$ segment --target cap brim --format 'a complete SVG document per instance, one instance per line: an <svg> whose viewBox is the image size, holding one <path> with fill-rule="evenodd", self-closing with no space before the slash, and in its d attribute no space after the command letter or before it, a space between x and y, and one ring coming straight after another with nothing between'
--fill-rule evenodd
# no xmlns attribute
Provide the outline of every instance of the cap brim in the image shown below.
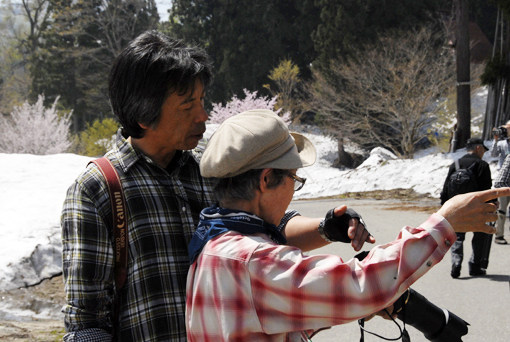
<svg viewBox="0 0 510 342"><path fill-rule="evenodd" d="M307 138L299 133L291 132L290 134L292 135L295 141L301 161L302 161L303 167L313 165L316 160L316 151L314 146L312 142Z"/></svg>

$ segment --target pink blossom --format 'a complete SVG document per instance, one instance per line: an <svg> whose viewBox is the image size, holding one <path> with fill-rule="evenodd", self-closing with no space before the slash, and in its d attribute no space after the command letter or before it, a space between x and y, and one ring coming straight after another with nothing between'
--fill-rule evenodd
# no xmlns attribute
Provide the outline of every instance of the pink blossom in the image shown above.
<svg viewBox="0 0 510 342"><path fill-rule="evenodd" d="M251 92L245 88L244 90L245 98L241 100L236 95L224 106L220 103L213 103L213 108L209 116L209 123L220 124L228 118L242 112L254 109L267 109L272 110L279 115L288 126L291 123L290 112L286 112L280 115L282 108L275 110L274 108L277 101L277 95L272 98L266 97L257 97L257 91Z"/></svg>

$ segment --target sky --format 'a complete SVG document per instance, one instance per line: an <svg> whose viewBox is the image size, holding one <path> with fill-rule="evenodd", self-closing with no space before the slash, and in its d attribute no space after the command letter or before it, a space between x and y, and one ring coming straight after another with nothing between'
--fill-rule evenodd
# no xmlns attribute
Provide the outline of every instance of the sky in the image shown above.
<svg viewBox="0 0 510 342"><path fill-rule="evenodd" d="M61 154L41 156L26 154L0 154L0 291L36 283L61 271L60 213L67 189L92 158L73 154ZM314 165L298 170L298 175L307 178L305 186L294 195L294 199L309 199L351 192L360 192L376 190L388 190L401 188L412 189L419 193L438 198L444 182L449 165L464 154L464 149L452 154L440 153L432 148L417 153L414 159L400 160L389 151L379 148L374 149L367 160L356 169L340 170L331 166L337 156L337 143L330 138L322 135L315 129L310 133L304 133L315 145L317 152L317 160ZM0 299L0 312L13 312L13 315L29 315L37 317L34 313L18 312ZM210 124L205 135L206 139L219 126ZM496 174L494 161L491 165L492 176ZM49 313L42 311L38 317L43 318ZM487 152L484 160L491 161Z"/></svg>
<svg viewBox="0 0 510 342"><path fill-rule="evenodd" d="M155 0L155 1L161 21L167 21L168 19L168 9L170 9L172 5L172 1L170 0ZM22 1L18 0L14 0L13 3L19 3Z"/></svg>
<svg viewBox="0 0 510 342"><path fill-rule="evenodd" d="M158 11L158 13L160 17L160 21L168 21L168 9L170 9L172 5L171 4L171 0L155 0Z"/></svg>

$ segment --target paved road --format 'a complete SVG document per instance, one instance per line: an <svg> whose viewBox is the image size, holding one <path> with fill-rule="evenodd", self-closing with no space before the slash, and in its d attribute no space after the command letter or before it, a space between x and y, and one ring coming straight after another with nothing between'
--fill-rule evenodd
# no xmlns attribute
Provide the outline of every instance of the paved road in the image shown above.
<svg viewBox="0 0 510 342"><path fill-rule="evenodd" d="M450 275L450 253L436 266L411 287L417 291L433 303L454 313L470 324L469 331L463 338L463 342L506 342L510 340L510 291L509 287L510 257L510 245L492 245L490 260L487 275L482 277L469 277L467 269L467 262L471 253L471 240L472 234L468 233L464 245L465 258L460 278L452 279ZM304 215L315 217L323 216L330 208L342 204L348 205L359 212L367 223L369 230L376 238L378 243L385 243L394 239L404 225L417 226L426 220L430 214L407 209L399 201L350 200L304 201L293 202L290 207L298 210ZM355 322L335 327L320 333L313 338L313 342L358 342L360 338L359 326ZM377 317L366 323L366 327L384 336L394 338L400 335L398 329L392 322ZM334 243L312 252L313 254L324 253L340 255L344 260L350 259L355 253L346 244ZM420 331L408 326L411 342L428 342ZM384 341L377 337L365 334L365 341ZM510 237L507 226L505 230L506 236Z"/></svg>

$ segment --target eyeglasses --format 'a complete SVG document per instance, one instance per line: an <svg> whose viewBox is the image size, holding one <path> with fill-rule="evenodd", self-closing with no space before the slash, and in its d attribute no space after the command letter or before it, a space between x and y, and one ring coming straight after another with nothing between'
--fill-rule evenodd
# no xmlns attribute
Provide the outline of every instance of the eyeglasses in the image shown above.
<svg viewBox="0 0 510 342"><path fill-rule="evenodd" d="M291 172L288 172L287 175L292 178L294 179L294 191L298 191L303 188L304 185L306 181L306 178L302 178Z"/></svg>

